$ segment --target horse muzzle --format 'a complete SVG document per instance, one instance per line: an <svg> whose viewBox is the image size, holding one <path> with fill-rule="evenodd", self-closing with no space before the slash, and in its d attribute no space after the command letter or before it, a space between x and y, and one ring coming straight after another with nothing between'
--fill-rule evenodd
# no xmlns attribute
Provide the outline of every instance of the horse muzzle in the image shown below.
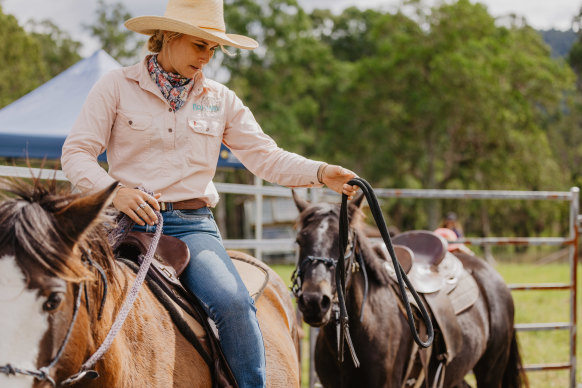
<svg viewBox="0 0 582 388"><path fill-rule="evenodd" d="M305 291L300 294L297 301L299 309L302 312L304 321L311 326L319 327L324 325L329 321L331 313L331 295L320 291Z"/></svg>

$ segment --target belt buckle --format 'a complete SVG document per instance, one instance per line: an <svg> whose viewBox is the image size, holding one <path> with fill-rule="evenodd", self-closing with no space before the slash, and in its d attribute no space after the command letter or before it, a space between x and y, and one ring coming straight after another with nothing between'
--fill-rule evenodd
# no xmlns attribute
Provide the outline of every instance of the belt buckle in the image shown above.
<svg viewBox="0 0 582 388"><path fill-rule="evenodd" d="M167 211L167 209L166 202L160 202L160 211Z"/></svg>

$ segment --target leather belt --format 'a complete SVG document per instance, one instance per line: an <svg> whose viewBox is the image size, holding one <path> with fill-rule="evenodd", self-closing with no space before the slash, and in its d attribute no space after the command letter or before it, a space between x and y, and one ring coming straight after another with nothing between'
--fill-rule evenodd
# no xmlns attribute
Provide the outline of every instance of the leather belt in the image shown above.
<svg viewBox="0 0 582 388"><path fill-rule="evenodd" d="M209 206L203 199L195 198L186 200L174 202L159 202L160 207L160 211L183 210L195 210Z"/></svg>

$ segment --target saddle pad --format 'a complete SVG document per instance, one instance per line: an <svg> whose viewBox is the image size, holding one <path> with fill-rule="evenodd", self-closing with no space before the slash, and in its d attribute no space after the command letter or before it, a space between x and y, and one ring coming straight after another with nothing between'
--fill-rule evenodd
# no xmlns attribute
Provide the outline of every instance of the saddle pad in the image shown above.
<svg viewBox="0 0 582 388"><path fill-rule="evenodd" d="M257 259L247 254L237 251L229 251L227 252L231 258L250 295L255 301L259 298L267 284L269 279L268 270L267 266Z"/></svg>

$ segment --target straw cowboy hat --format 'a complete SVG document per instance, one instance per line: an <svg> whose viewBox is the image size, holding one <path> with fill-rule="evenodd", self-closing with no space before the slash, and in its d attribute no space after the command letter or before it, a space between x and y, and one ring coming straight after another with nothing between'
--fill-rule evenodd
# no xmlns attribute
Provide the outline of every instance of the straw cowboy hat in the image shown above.
<svg viewBox="0 0 582 388"><path fill-rule="evenodd" d="M171 31L198 37L218 43L243 49L254 49L258 47L258 43L254 39L240 35L226 33L223 11L223 0L169 0L164 16L143 16L131 18L125 22L125 26L130 30L147 35L153 35L156 30Z"/></svg>

